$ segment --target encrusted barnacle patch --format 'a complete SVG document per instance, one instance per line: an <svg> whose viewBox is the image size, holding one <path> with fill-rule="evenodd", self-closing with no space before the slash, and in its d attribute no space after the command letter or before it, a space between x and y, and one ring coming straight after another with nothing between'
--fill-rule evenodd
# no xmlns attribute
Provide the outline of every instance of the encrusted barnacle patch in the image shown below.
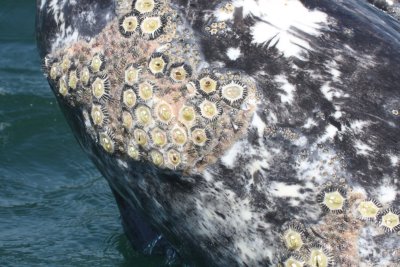
<svg viewBox="0 0 400 267"><path fill-rule="evenodd" d="M164 164L164 158L162 153L156 150L152 150L150 153L150 156L151 160L155 166L162 167Z"/></svg>
<svg viewBox="0 0 400 267"><path fill-rule="evenodd" d="M229 83L225 84L221 86L220 96L227 104L237 106L235 105L241 104L242 101L246 98L247 94L247 90L246 85L245 85L239 81L232 81Z"/></svg>
<svg viewBox="0 0 400 267"><path fill-rule="evenodd" d="M68 83L69 88L72 88L70 89L75 90L77 87L79 79L78 76L77 71L78 70L74 69L69 72Z"/></svg>
<svg viewBox="0 0 400 267"><path fill-rule="evenodd" d="M86 86L87 85L89 84L90 78L90 72L87 66L84 66L81 70L79 75L81 80L82 84Z"/></svg>
<svg viewBox="0 0 400 267"><path fill-rule="evenodd" d="M217 119L217 117L221 115L222 113L222 111L218 104L218 103L213 102L208 100L204 100L199 106L199 110L202 117L209 121L213 121Z"/></svg>
<svg viewBox="0 0 400 267"><path fill-rule="evenodd" d="M295 222L293 222L288 224L282 235L282 238L285 245L288 250L297 250L301 249L304 243L305 237L305 230L303 225L299 223Z"/></svg>
<svg viewBox="0 0 400 267"><path fill-rule="evenodd" d="M375 220L382 206L377 200L373 199L365 199L367 200L360 201L356 207L356 217L361 219L370 221Z"/></svg>
<svg viewBox="0 0 400 267"><path fill-rule="evenodd" d="M103 55L98 53L99 54L95 54L90 63L90 68L93 73L97 73L103 70L105 66L105 59Z"/></svg>
<svg viewBox="0 0 400 267"><path fill-rule="evenodd" d="M206 145L210 139L210 136L207 130L203 128L193 128L191 131L191 139L193 143L197 146L198 146L202 147Z"/></svg>
<svg viewBox="0 0 400 267"><path fill-rule="evenodd" d="M114 153L115 145L113 134L109 130L104 132L99 133L99 140L101 145L105 151L111 154Z"/></svg>
<svg viewBox="0 0 400 267"><path fill-rule="evenodd" d="M106 110L103 106L99 105L93 104L91 111L91 118L94 124L94 125L102 127L106 122L107 118L107 114Z"/></svg>
<svg viewBox="0 0 400 267"><path fill-rule="evenodd" d="M133 108L136 105L137 99L136 95L133 89L129 87L128 87L123 91L123 95L122 96L124 105L129 108Z"/></svg>
<svg viewBox="0 0 400 267"><path fill-rule="evenodd" d="M151 139L154 145L161 148L165 146L166 145L168 141L167 139L167 135L163 130L159 128L156 128L151 131Z"/></svg>
<svg viewBox="0 0 400 267"><path fill-rule="evenodd" d="M182 146L186 144L187 140L187 134L185 128L177 126L175 126L170 132L170 139L171 139L173 144L180 146Z"/></svg>
<svg viewBox="0 0 400 267"><path fill-rule="evenodd" d="M152 99L154 92L154 85L147 81L143 82L138 85L138 94L141 99L145 101L148 101Z"/></svg>
<svg viewBox="0 0 400 267"><path fill-rule="evenodd" d="M60 77L58 88L59 86L58 91L62 96L66 96L68 93L68 89L67 82L65 77L64 75L61 79Z"/></svg>
<svg viewBox="0 0 400 267"><path fill-rule="evenodd" d="M164 54L156 52L151 55L148 65L148 67L151 73L157 77L160 77L164 75L168 62L168 58Z"/></svg>
<svg viewBox="0 0 400 267"><path fill-rule="evenodd" d="M140 105L136 108L135 113L136 119L141 125L146 126L150 125L153 119L152 120L152 116L150 108L144 105Z"/></svg>
<svg viewBox="0 0 400 267"><path fill-rule="evenodd" d="M132 35L137 30L139 23L138 17L137 17L135 13L132 12L132 13L127 14L122 17L119 22L119 30L122 35L126 37L128 37Z"/></svg>
<svg viewBox="0 0 400 267"><path fill-rule="evenodd" d="M157 104L155 110L155 114L158 120L162 123L166 124L170 122L173 117L173 113L172 108L169 104L165 102L160 102L162 103Z"/></svg>
<svg viewBox="0 0 400 267"><path fill-rule="evenodd" d="M389 208L380 211L377 216L377 222L380 227L386 232L396 232L400 231L400 211L394 208Z"/></svg>
<svg viewBox="0 0 400 267"><path fill-rule="evenodd" d="M191 77L192 73L192 70L190 66L186 64L182 63L176 63L171 65L169 73L169 77L170 77L172 81L177 82L182 82Z"/></svg>
<svg viewBox="0 0 400 267"><path fill-rule="evenodd" d="M157 7L158 4L153 0L135 0L133 4L133 8L141 14L150 13L154 11Z"/></svg>
<svg viewBox="0 0 400 267"><path fill-rule="evenodd" d="M134 139L138 145L142 146L143 147L147 145L148 143L148 138L147 134L144 130L140 128L136 128L133 133L134 133Z"/></svg>
<svg viewBox="0 0 400 267"><path fill-rule="evenodd" d="M130 86L132 86L136 83L138 82L139 78L140 69L136 66L132 64L126 68L124 78L126 84Z"/></svg>
<svg viewBox="0 0 400 267"><path fill-rule="evenodd" d="M122 124L125 128L125 129L129 130L133 128L134 125L133 118L130 112L126 111L123 111L122 114Z"/></svg>
<svg viewBox="0 0 400 267"><path fill-rule="evenodd" d="M212 74L203 74L199 76L199 77L197 86L200 93L206 96L212 95L212 94L216 93L219 87L219 83L217 78Z"/></svg>
<svg viewBox="0 0 400 267"><path fill-rule="evenodd" d="M108 93L110 86L108 78L106 75L102 75L104 76L98 77L96 78L92 84L92 92L94 97L98 100L103 100L108 97Z"/></svg>
<svg viewBox="0 0 400 267"><path fill-rule="evenodd" d="M141 20L140 24L140 28L142 35L148 36L150 39L154 39L161 35L165 22L163 18L159 16L151 16L149 17L145 17Z"/></svg>
<svg viewBox="0 0 400 267"><path fill-rule="evenodd" d="M318 201L325 212L342 213L346 207L347 202L346 201L346 191L343 187L335 186L326 186L322 191L317 197L317 201Z"/></svg>
<svg viewBox="0 0 400 267"><path fill-rule="evenodd" d="M307 262L309 266L314 267L332 267L334 263L333 257L329 251L324 247L319 245L313 245L309 250L308 260Z"/></svg>

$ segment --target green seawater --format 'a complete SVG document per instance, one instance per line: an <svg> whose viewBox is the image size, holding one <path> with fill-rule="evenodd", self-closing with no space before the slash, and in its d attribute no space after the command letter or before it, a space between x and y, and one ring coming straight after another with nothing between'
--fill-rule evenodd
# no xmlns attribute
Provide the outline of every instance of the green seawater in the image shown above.
<svg viewBox="0 0 400 267"><path fill-rule="evenodd" d="M0 267L39 266L153 266L161 266L164 260L155 256L143 256L133 250L123 232L117 207L107 183L80 148L72 134L40 69L40 62L36 49L34 29L35 11L35 0L0 0Z"/></svg>

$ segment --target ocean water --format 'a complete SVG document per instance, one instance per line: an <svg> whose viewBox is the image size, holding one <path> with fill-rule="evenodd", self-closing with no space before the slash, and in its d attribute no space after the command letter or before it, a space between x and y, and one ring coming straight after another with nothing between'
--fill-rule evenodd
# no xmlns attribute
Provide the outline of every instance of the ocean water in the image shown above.
<svg viewBox="0 0 400 267"><path fill-rule="evenodd" d="M156 256L144 256L132 249L123 232L117 207L107 183L80 148L64 119L45 79L40 70L40 61L36 50L34 29L35 11L35 0L0 0L0 267L13 266L127 266L161 266L164 260Z"/></svg>

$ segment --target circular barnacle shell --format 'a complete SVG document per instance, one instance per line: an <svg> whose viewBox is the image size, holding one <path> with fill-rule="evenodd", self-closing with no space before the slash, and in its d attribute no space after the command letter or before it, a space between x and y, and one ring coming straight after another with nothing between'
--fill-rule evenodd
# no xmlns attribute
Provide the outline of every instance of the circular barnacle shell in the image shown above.
<svg viewBox="0 0 400 267"><path fill-rule="evenodd" d="M338 214L343 212L346 207L347 203L346 196L346 191L343 187L335 186L326 186L317 196L317 200L320 204L322 208L325 212L332 212Z"/></svg>
<svg viewBox="0 0 400 267"><path fill-rule="evenodd" d="M295 253L290 253L286 255L285 255L279 260L280 264L280 265L277 266L292 267L301 267L305 266L305 262L299 254Z"/></svg>
<svg viewBox="0 0 400 267"><path fill-rule="evenodd" d="M203 118L204 118L209 121L213 121L217 119L222 113L222 109L220 108L218 103L207 100L204 100L199 106L199 112Z"/></svg>
<svg viewBox="0 0 400 267"><path fill-rule="evenodd" d="M308 265L312 267L332 267L334 264L333 256L332 255L325 247L318 245L311 245L310 249L309 250L308 261Z"/></svg>
<svg viewBox="0 0 400 267"><path fill-rule="evenodd" d="M389 233L394 232L399 232L400 230L400 212L398 209L392 208L388 208L383 210L382 210L378 213L377 218L377 222L380 227L383 228L384 231Z"/></svg>
<svg viewBox="0 0 400 267"><path fill-rule="evenodd" d="M100 143L104 150L109 153L112 154L114 151L115 147L115 143L113 137L113 135L109 132L111 131L105 131L107 132L103 132L99 133L99 137Z"/></svg>
<svg viewBox="0 0 400 267"><path fill-rule="evenodd" d="M133 108L136 105L137 99L136 93L134 91L131 87L126 87L123 92L122 97L123 102L125 106L129 108Z"/></svg>
<svg viewBox="0 0 400 267"><path fill-rule="evenodd" d="M162 153L156 150L152 150L150 153L150 158L153 164L158 167L162 167L164 164L164 158Z"/></svg>
<svg viewBox="0 0 400 267"><path fill-rule="evenodd" d="M193 124L196 120L196 111L194 107L193 106L189 106L183 105L179 112L179 121L185 124L185 125L189 125Z"/></svg>
<svg viewBox="0 0 400 267"><path fill-rule="evenodd" d="M175 63L171 65L169 73L169 76L172 81L179 83L179 82L183 82L188 78L190 78L192 74L192 70L190 66L184 63Z"/></svg>
<svg viewBox="0 0 400 267"><path fill-rule="evenodd" d="M305 229L303 225L297 222L290 222L285 228L285 229L282 234L282 239L285 245L288 250L299 250L303 247L305 239Z"/></svg>
<svg viewBox="0 0 400 267"><path fill-rule="evenodd" d="M133 133L134 139L137 144L143 147L147 145L148 143L148 139L149 139L147 134L144 130L140 128L136 128Z"/></svg>
<svg viewBox="0 0 400 267"><path fill-rule="evenodd" d="M122 35L126 37L128 37L132 35L137 30L139 22L138 18L134 12L124 15L120 20L119 23L119 30Z"/></svg>
<svg viewBox="0 0 400 267"><path fill-rule="evenodd" d="M138 95L142 100L147 101L151 100L153 98L154 90L155 86L151 83L149 81L145 81L141 83L140 83L137 88Z"/></svg>
<svg viewBox="0 0 400 267"><path fill-rule="evenodd" d="M156 16L148 16L150 17L145 17L141 20L140 24L140 28L142 35L148 36L150 39L154 39L161 35L163 28L165 24L165 19L162 18L164 17Z"/></svg>
<svg viewBox="0 0 400 267"><path fill-rule="evenodd" d="M100 77L96 77L96 78L92 84L92 92L94 97L98 100L102 100L108 97L109 86L110 86L108 78L106 75L104 75Z"/></svg>
<svg viewBox="0 0 400 267"><path fill-rule="evenodd" d="M167 153L167 161L168 165L173 167L175 170L182 162L182 157L181 153L174 149L169 149Z"/></svg>
<svg viewBox="0 0 400 267"><path fill-rule="evenodd" d="M220 96L226 103L232 106L236 106L241 104L246 97L247 95L247 86L239 81L235 80L221 86Z"/></svg>
<svg viewBox="0 0 400 267"><path fill-rule="evenodd" d="M91 117L94 124L98 126L103 126L105 123L107 117L107 113L104 107L100 105L93 104L91 111Z"/></svg>
<svg viewBox="0 0 400 267"><path fill-rule="evenodd" d="M58 62L56 62L52 64L49 71L49 77L53 80L57 80L61 75L61 70L59 65Z"/></svg>
<svg viewBox="0 0 400 267"><path fill-rule="evenodd" d="M148 67L150 72L157 77L161 77L164 75L166 68L168 64L168 57L161 53L157 52L152 54L148 63Z"/></svg>
<svg viewBox="0 0 400 267"><path fill-rule="evenodd" d="M105 66L105 59L103 55L98 53L94 55L90 63L90 68L93 73L97 73L103 70Z"/></svg>
<svg viewBox="0 0 400 267"><path fill-rule="evenodd" d="M358 201L358 202L355 209L356 217L361 219L364 220L371 221L375 220L382 206L377 200L373 199L364 199L366 200Z"/></svg>
<svg viewBox="0 0 400 267"><path fill-rule="evenodd" d="M129 157L135 160L139 160L141 155L138 147L133 140L129 142L126 149L127 149L127 153Z"/></svg>
<svg viewBox="0 0 400 267"><path fill-rule="evenodd" d="M88 84L90 80L90 72L88 67L86 66L84 66L81 70L79 75L82 83L84 85L88 85Z"/></svg>
<svg viewBox="0 0 400 267"><path fill-rule="evenodd" d="M71 67L71 61L68 56L65 55L62 60L60 64L60 66L63 72L66 73L68 72L70 67Z"/></svg>
<svg viewBox="0 0 400 267"><path fill-rule="evenodd" d="M195 128L191 129L191 139L193 143L197 146L203 147L208 143L210 139L209 134L207 130L203 128L193 127Z"/></svg>
<svg viewBox="0 0 400 267"><path fill-rule="evenodd" d="M152 116L151 111L149 107L145 105L140 105L136 108L135 112L136 120L142 125L147 126L151 124L152 122Z"/></svg>
<svg viewBox="0 0 400 267"><path fill-rule="evenodd" d="M132 129L133 127L134 121L133 123L133 118L130 112L124 110L122 113L121 117L122 121L122 125L128 130Z"/></svg>
<svg viewBox="0 0 400 267"><path fill-rule="evenodd" d="M68 87L67 82L65 76L64 76L60 78L58 88L59 86L58 91L62 96L66 96L68 93Z"/></svg>
<svg viewBox="0 0 400 267"><path fill-rule="evenodd" d="M155 115L159 122L163 123L164 124L168 124L171 120L173 117L173 110L171 106L166 102L162 101L156 105L155 110Z"/></svg>
<svg viewBox="0 0 400 267"><path fill-rule="evenodd" d="M134 86L133 85L138 82L139 78L140 69L134 65L132 64L125 69L124 77L125 83L126 84L130 86Z"/></svg>
<svg viewBox="0 0 400 267"><path fill-rule="evenodd" d="M150 134L153 144L161 148L165 146L167 143L168 142L167 135L163 130L159 128L156 128L152 130Z"/></svg>
<svg viewBox="0 0 400 267"><path fill-rule="evenodd" d="M141 14L153 12L156 8L157 6L155 1L153 0L136 0L135 2L134 0L133 8L139 12Z"/></svg>
<svg viewBox="0 0 400 267"><path fill-rule="evenodd" d="M207 96L211 95L217 92L217 91L219 87L219 83L217 78L215 75L207 73L200 75L197 82L197 86L198 90L202 95Z"/></svg>
<svg viewBox="0 0 400 267"><path fill-rule="evenodd" d="M177 125L175 125L170 131L170 139L171 139L173 144L180 146L182 146L186 144L188 138L187 135L185 128Z"/></svg>
<svg viewBox="0 0 400 267"><path fill-rule="evenodd" d="M74 69L69 72L68 80L68 84L69 88L72 88L70 89L75 90L77 88L79 80L78 76L77 71L78 70Z"/></svg>

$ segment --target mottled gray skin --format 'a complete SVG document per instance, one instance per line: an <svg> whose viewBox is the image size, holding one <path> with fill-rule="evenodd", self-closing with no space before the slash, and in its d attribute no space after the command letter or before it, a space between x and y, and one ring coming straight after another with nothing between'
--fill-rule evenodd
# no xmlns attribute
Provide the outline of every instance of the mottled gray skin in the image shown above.
<svg viewBox="0 0 400 267"><path fill-rule="evenodd" d="M221 36L212 36L203 29L214 19L210 12L227 3L222 1L174 0L173 4L194 31L205 61L212 65L232 69L238 69L255 79L261 100L254 119L246 135L215 163L210 164L204 172L185 174L158 168L147 162L137 162L106 153L86 132L85 121L79 106L73 107L58 97L60 105L78 141L108 181L117 199L126 230L135 245L139 247L162 233L187 262L209 266L269 266L285 260L288 254L281 236L286 225L294 220L302 222L307 229L304 234L310 243L325 244L337 266L399 266L400 240L398 233L382 233L378 224L371 222L361 223L351 215L354 208L350 207L340 215L324 212L317 198L329 183L345 188L351 205L359 198L374 198L386 208L392 207L395 213L400 203L399 187L400 161L400 118L398 114L400 107L400 25L395 19L363 1L306 0L301 2L308 10L317 10L327 15L328 26L320 29L320 34L316 35L293 29L299 38L311 46L296 56L286 56L277 45L253 43L251 27L266 18L243 15L243 8L236 8L230 31ZM94 37L116 14L114 1L82 1L77 9L60 5L61 9L70 20L65 23L78 30L84 38ZM47 4L41 10L39 2L37 27L39 49L42 57L70 42L56 24ZM85 24L75 20L83 10L91 10L98 16L96 26L88 29ZM229 47L239 48L242 54L233 60L226 52ZM289 91L284 84L289 84L296 89ZM166 251L169 246L161 243L160 248ZM107 19L103 13L112 14Z"/></svg>

